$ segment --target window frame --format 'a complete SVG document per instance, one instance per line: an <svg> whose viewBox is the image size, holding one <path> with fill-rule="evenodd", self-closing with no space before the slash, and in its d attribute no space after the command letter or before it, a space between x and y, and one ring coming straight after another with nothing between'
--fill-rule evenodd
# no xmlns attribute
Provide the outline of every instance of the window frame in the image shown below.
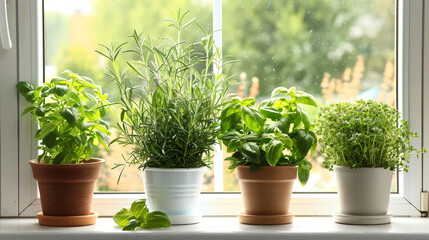
<svg viewBox="0 0 429 240"><path fill-rule="evenodd" d="M24 101L18 95L15 86L18 81L29 81L35 84L40 84L43 78L43 30L43 1L24 0L10 1L7 5L13 48L9 50L0 49L0 72L2 72L0 94L0 204L1 208L0 217L24 217L33 216L40 211L40 201L37 196L37 187L27 160L37 157L36 143L33 139L36 127L27 116L20 118L20 114L25 106ZM425 23L429 24L429 20L424 17L424 12L429 12L429 6L422 0L409 1L403 0L397 0L398 15L397 28L397 68L398 90L399 108L403 113L404 119L409 121L412 130L417 131L422 138L416 140L416 147L421 147L425 138L429 138L429 126L425 127L424 120L429 118L429 106L424 104L425 99L423 91L429 88L429 84L423 84L429 81L429 73L425 74L429 67L423 68L429 61L423 61L429 57L429 47L424 48L424 45L429 44L428 30L423 33ZM412 160L408 173L402 173L399 189L400 193L391 195L390 211L398 216L420 216L420 191L424 189L429 190L429 174L423 175L422 170L428 173L429 169L428 156ZM338 207L336 194L297 193L293 195L291 208L297 215L308 216L328 216ZM206 216L232 216L242 209L241 193L203 193L201 197L201 211ZM94 194L93 209L103 216L111 216L116 210L129 205L135 199L145 197L145 194L101 194ZM214 19L221 20L222 0L213 0ZM219 30L214 36L218 39L223 38ZM215 191L220 191L223 186L215 186ZM220 29L221 25L214 24L214 29ZM219 164L214 167L223 166Z"/></svg>

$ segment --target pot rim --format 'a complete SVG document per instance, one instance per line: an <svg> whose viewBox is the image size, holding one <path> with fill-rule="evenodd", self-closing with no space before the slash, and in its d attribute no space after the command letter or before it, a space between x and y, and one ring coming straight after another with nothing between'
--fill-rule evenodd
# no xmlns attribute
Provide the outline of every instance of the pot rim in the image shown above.
<svg viewBox="0 0 429 240"><path fill-rule="evenodd" d="M95 162L91 162L79 164L45 164L38 163L38 160L36 159L28 160L29 164L37 165L42 166L57 166L55 167L62 166L76 166L87 165L98 164L106 162L104 159L98 158L91 158L88 160L96 160Z"/></svg>
<svg viewBox="0 0 429 240"><path fill-rule="evenodd" d="M205 169L205 167L193 168L162 168L148 167L144 169L143 170L143 171L147 171L160 172L189 172L200 171Z"/></svg>
<svg viewBox="0 0 429 240"><path fill-rule="evenodd" d="M334 165L334 172L335 170L346 171L350 171L348 172L355 171L384 171L395 172L396 168L395 170L391 170L388 168L378 167L372 168L374 167L367 167L353 168L349 167L341 166Z"/></svg>

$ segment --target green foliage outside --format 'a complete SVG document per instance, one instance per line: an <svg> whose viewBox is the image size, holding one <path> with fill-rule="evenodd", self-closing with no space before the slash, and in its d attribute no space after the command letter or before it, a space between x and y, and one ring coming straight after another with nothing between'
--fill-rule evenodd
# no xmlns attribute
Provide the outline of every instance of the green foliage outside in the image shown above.
<svg viewBox="0 0 429 240"><path fill-rule="evenodd" d="M306 112L303 111L301 104L309 105L314 107L318 106L315 100L311 95L293 88L288 89L280 87L273 91L270 99L264 100L256 110L255 106L255 99L251 98L242 99L234 98L223 108L221 116L221 133L219 137L227 147L227 152L233 155L225 159L231 162L229 169L232 171L238 166L243 165L250 165L250 171L256 171L265 166L298 166L298 177L302 185L305 185L308 180L310 171L312 167L311 163L305 158L310 150L313 152L317 145L317 135L312 131L313 126Z"/></svg>
<svg viewBox="0 0 429 240"><path fill-rule="evenodd" d="M38 155L38 161L44 160L45 164L65 164L80 163L93 157L93 146L102 145L108 150L107 137L110 133L108 123L102 120L110 104L107 100L107 95L103 94L101 88L95 85L93 81L89 78L80 76L69 71L65 71L64 74L67 78L56 77L40 86L36 87L27 82L18 82L17 87L18 91L31 105L24 110L22 115L31 113L39 128L35 136L35 140L42 140L38 148L42 150L42 154Z"/></svg>
<svg viewBox="0 0 429 240"><path fill-rule="evenodd" d="M146 199L140 199L133 202L130 209L126 208L123 208L116 213L113 217L114 222L119 226L125 231L136 230L136 228L146 229L167 228L171 226L171 223L168 217L165 213L158 211L154 211L150 212L146 204Z"/></svg>
<svg viewBox="0 0 429 240"><path fill-rule="evenodd" d="M241 60L241 64L233 68L233 73L237 75L241 72L245 72L250 78L254 76L259 78L261 82L259 96L263 99L267 97L273 89L279 86L295 86L316 96L320 96L320 84L325 72L335 77L341 77L346 67L353 66L358 55L362 55L366 61L366 71L372 74L364 77L372 79L374 84L381 83L384 65L388 59L394 59L395 4L393 0L380 1L366 0L343 1L321 0L293 0L283 1L263 0L259 1L237 0L223 0L223 47L225 55L231 55ZM249 78L245 85L249 87L251 83ZM362 86L367 89L372 86Z"/></svg>
<svg viewBox="0 0 429 240"><path fill-rule="evenodd" d="M327 169L332 170L334 165L355 168L369 167L374 168L378 167L389 168L390 170L401 169L407 172L407 166L411 154L420 154L423 150L418 150L411 145L411 140L417 136L417 132L410 132L407 121L402 121L399 112L386 104L372 100L359 100L355 103L351 103L345 102L332 104L321 108L317 118L317 133L322 135L320 142L324 147L324 153L328 154L328 159L324 161L324 165Z"/></svg>

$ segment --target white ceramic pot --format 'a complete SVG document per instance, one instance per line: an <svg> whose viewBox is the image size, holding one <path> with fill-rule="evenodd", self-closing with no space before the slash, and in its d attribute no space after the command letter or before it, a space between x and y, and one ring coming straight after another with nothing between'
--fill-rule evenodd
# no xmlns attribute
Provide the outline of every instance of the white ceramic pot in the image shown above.
<svg viewBox="0 0 429 240"><path fill-rule="evenodd" d="M338 187L339 203L340 211L342 214L353 215L363 215L367 216L382 215L386 215L388 209L393 172L388 169L378 168L361 168L353 169L346 167L334 166L334 170Z"/></svg>
<svg viewBox="0 0 429 240"><path fill-rule="evenodd" d="M168 215L172 224L186 224L199 223L201 216L198 211L198 204L204 173L204 167L201 168L177 169L153 168L146 168L143 172L143 179L145 191L147 195L148 204L150 211L162 211Z"/></svg>

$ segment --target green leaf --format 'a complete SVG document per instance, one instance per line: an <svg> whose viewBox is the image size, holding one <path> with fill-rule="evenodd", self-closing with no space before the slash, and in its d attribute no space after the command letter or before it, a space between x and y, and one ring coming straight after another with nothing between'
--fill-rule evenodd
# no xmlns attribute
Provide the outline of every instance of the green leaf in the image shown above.
<svg viewBox="0 0 429 240"><path fill-rule="evenodd" d="M43 138L42 145L43 143L46 147L51 148L55 146L57 141L57 135L58 135L56 131L55 130L50 132Z"/></svg>
<svg viewBox="0 0 429 240"><path fill-rule="evenodd" d="M269 118L276 121L280 119L282 116L278 110L277 108L271 107L259 107L259 111L264 117Z"/></svg>
<svg viewBox="0 0 429 240"><path fill-rule="evenodd" d="M300 152L302 156L306 156L308 152L314 143L315 140L312 134L311 134L307 131L301 129L296 132L295 140L296 138L296 146Z"/></svg>
<svg viewBox="0 0 429 240"><path fill-rule="evenodd" d="M19 82L16 86L16 87L18 91L22 96L26 96L27 93L34 90L34 89L33 85L28 82L24 81Z"/></svg>
<svg viewBox="0 0 429 240"><path fill-rule="evenodd" d="M290 129L290 121L288 117L283 117L276 123L276 127L278 127L280 131L284 133L288 133Z"/></svg>
<svg viewBox="0 0 429 240"><path fill-rule="evenodd" d="M141 199L134 201L131 206L131 213L138 219L144 218L148 215L149 211L146 205L146 199Z"/></svg>
<svg viewBox="0 0 429 240"><path fill-rule="evenodd" d="M96 132L96 136L98 140L102 145L105 149L110 151L108 144L104 136L98 132Z"/></svg>
<svg viewBox="0 0 429 240"><path fill-rule="evenodd" d="M167 214L164 213L159 211L153 211L148 214L146 218L146 223L142 226L140 227L148 229L163 228L167 228L171 226L171 223L167 215Z"/></svg>
<svg viewBox="0 0 429 240"><path fill-rule="evenodd" d="M35 102L34 97L34 91L30 91L26 93L25 94L24 96L27 102L33 103Z"/></svg>
<svg viewBox="0 0 429 240"><path fill-rule="evenodd" d="M228 145L227 146L227 152L230 153L234 152L235 150L239 148L242 144L241 140L239 138L235 138L230 140Z"/></svg>
<svg viewBox="0 0 429 240"><path fill-rule="evenodd" d="M119 226L124 227L129 223L131 217L133 216L131 211L130 210L126 208L122 208L121 210L116 213L113 217L114 222Z"/></svg>
<svg viewBox="0 0 429 240"><path fill-rule="evenodd" d="M239 149L240 153L249 161L251 162L260 163L261 159L261 155L259 146L256 143L252 142L245 142Z"/></svg>
<svg viewBox="0 0 429 240"><path fill-rule="evenodd" d="M52 87L52 92L56 94L61 97L65 95L68 91L68 87L64 85L59 85L55 86L53 89Z"/></svg>
<svg viewBox="0 0 429 240"><path fill-rule="evenodd" d="M245 98L247 99L243 99L240 104L241 104L241 106L249 107L254 105L255 103L255 99L253 98Z"/></svg>
<svg viewBox="0 0 429 240"><path fill-rule="evenodd" d="M45 112L46 112L45 108L41 106L40 106L36 108L35 113L37 116L45 116Z"/></svg>
<svg viewBox="0 0 429 240"><path fill-rule="evenodd" d="M51 79L50 83L57 85L66 85L68 82L69 81L61 77L55 77Z"/></svg>
<svg viewBox="0 0 429 240"><path fill-rule="evenodd" d="M316 101L313 96L307 93L300 91L296 91L295 93L295 97L297 100L297 102L302 104L309 105L316 107L318 107L318 105Z"/></svg>
<svg viewBox="0 0 429 240"><path fill-rule="evenodd" d="M72 127L76 126L78 119L79 113L77 109L73 107L69 108L66 108L61 111L61 115L69 124Z"/></svg>
<svg viewBox="0 0 429 240"><path fill-rule="evenodd" d="M225 144L226 145L228 145L230 141L234 138L239 138L240 134L240 133L233 131L232 132L228 132L224 134L221 135L220 138Z"/></svg>
<svg viewBox="0 0 429 240"><path fill-rule="evenodd" d="M48 124L44 124L39 130L41 130L37 132L35 138L37 140L41 140L50 132L54 129L55 129L57 125L54 123L46 123Z"/></svg>
<svg viewBox="0 0 429 240"><path fill-rule="evenodd" d="M28 113L29 112L30 112L36 109L36 107L32 106L28 106L30 107L25 108L21 115L21 117Z"/></svg>
<svg viewBox="0 0 429 240"><path fill-rule="evenodd" d="M307 169L299 167L298 170L298 178L300 182L302 185L302 186L306 185L306 184L308 181L310 173L311 172Z"/></svg>
<svg viewBox="0 0 429 240"><path fill-rule="evenodd" d="M221 132L226 132L233 128L239 123L240 119L240 114L236 113L235 113L228 116L224 119L221 122Z"/></svg>
<svg viewBox="0 0 429 240"><path fill-rule="evenodd" d="M271 94L271 98L290 98L290 92L287 88L281 87L277 87L279 88L274 89Z"/></svg>
<svg viewBox="0 0 429 240"><path fill-rule="evenodd" d="M125 231L129 231L134 230L141 225L141 222L136 219L131 219L128 223L122 230Z"/></svg>
<svg viewBox="0 0 429 240"><path fill-rule="evenodd" d="M301 111L301 119L304 125L305 129L305 130L309 130L310 126L310 120L308 114L303 111Z"/></svg>
<svg viewBox="0 0 429 240"><path fill-rule="evenodd" d="M258 134L262 132L264 125L264 121L263 117L256 109L252 109L245 106L242 106L241 109L241 117L245 123L247 127L253 131L253 132L258 133Z"/></svg>
<svg viewBox="0 0 429 240"><path fill-rule="evenodd" d="M53 164L61 164L66 156L68 154L64 151L62 152L61 152L55 156L53 160Z"/></svg>
<svg viewBox="0 0 429 240"><path fill-rule="evenodd" d="M110 131L103 126L99 125L96 125L94 128L108 135L112 134L111 133Z"/></svg>
<svg viewBox="0 0 429 240"><path fill-rule="evenodd" d="M312 165L308 160L304 159L299 163L298 172L298 178L303 187L306 184L309 178L311 167L312 169Z"/></svg>
<svg viewBox="0 0 429 240"><path fill-rule="evenodd" d="M282 142L277 140L272 140L268 145L267 147L266 156L267 161L270 166L276 166L277 163L281 156L282 156L283 146Z"/></svg>
<svg viewBox="0 0 429 240"><path fill-rule="evenodd" d="M289 105L289 100L286 98L277 98L279 99L274 99L268 104L270 105L275 108L276 108L280 109L285 107Z"/></svg>

